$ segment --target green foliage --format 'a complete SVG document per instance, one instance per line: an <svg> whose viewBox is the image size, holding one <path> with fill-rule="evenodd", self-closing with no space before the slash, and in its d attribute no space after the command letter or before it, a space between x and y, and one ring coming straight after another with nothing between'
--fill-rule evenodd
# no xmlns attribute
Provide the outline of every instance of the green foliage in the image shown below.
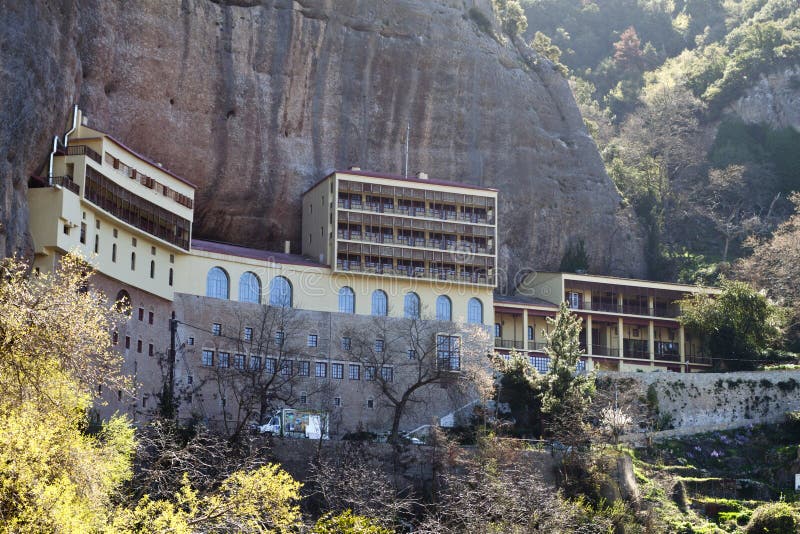
<svg viewBox="0 0 800 534"><path fill-rule="evenodd" d="M541 32L537 31L530 43L530 45L537 53L551 61L556 68L562 75L567 76L568 74L568 68L560 62L560 60L562 53L559 47L553 44L551 39Z"/></svg>
<svg viewBox="0 0 800 534"><path fill-rule="evenodd" d="M318 520L311 532L314 534L392 534L392 531L382 526L372 519L354 514L349 510L346 511L337 515L327 514Z"/></svg>
<svg viewBox="0 0 800 534"><path fill-rule="evenodd" d="M746 534L756 534L795 533L800 529L800 515L795 508L784 502L779 502L762 505L754 511L750 520L745 529Z"/></svg>
<svg viewBox="0 0 800 534"><path fill-rule="evenodd" d="M522 34L526 31L528 24L525 13L518 0L493 0L494 9L500 21L503 31L510 36L516 36Z"/></svg>
<svg viewBox="0 0 800 534"><path fill-rule="evenodd" d="M753 368L757 361L761 360L765 350L774 346L781 342L786 315L783 309L770 303L767 299L745 283L727 280L722 282L721 294L713 296L705 294L697 294L690 298L681 301L682 313L680 320L687 329L703 339L708 353L726 369L744 369Z"/></svg>
<svg viewBox="0 0 800 534"><path fill-rule="evenodd" d="M589 268L589 262L588 255L585 249L584 241L581 239L576 242L570 244L562 259L559 267L559 271L566 272L586 272Z"/></svg>

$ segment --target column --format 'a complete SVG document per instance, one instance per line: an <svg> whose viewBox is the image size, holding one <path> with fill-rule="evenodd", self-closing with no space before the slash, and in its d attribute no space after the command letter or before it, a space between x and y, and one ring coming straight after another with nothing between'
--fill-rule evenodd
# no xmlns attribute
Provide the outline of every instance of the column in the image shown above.
<svg viewBox="0 0 800 534"><path fill-rule="evenodd" d="M618 316L618 355L620 358L624 357L623 348L624 343L623 342L624 337L623 334L623 318Z"/></svg>
<svg viewBox="0 0 800 534"><path fill-rule="evenodd" d="M650 366L653 367L655 366L654 360L655 358L654 335L654 324L652 320L648 320L648 349L650 362Z"/></svg>
<svg viewBox="0 0 800 534"><path fill-rule="evenodd" d="M679 329L679 333L678 337L680 362L681 362L680 371L685 373L686 367L686 363L685 340L685 333L684 326L680 324Z"/></svg>
<svg viewBox="0 0 800 534"><path fill-rule="evenodd" d="M618 293L617 298L617 306L618 310L616 311L619 313L623 313L623 310L624 296L622 293Z"/></svg>
<svg viewBox="0 0 800 534"><path fill-rule="evenodd" d="M653 316L655 315L654 310L654 297L652 296L648 296L648 315Z"/></svg>
<svg viewBox="0 0 800 534"><path fill-rule="evenodd" d="M593 339L592 332L592 315L588 314L586 318L586 337L587 353L588 357L587 362L587 371L593 369L593 361L592 357L593 351L592 343Z"/></svg>
<svg viewBox="0 0 800 534"><path fill-rule="evenodd" d="M523 350L529 350L529 339L528 334L529 320L528 311L526 307L523 311Z"/></svg>

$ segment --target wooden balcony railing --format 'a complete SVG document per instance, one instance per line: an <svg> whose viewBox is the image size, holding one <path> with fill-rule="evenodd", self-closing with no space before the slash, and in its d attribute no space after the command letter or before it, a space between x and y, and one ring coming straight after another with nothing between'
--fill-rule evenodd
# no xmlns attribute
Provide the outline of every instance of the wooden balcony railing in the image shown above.
<svg viewBox="0 0 800 534"><path fill-rule="evenodd" d="M65 155L83 155L88 157L93 160L99 164L102 164L102 160L100 155L95 151L89 147L84 145L76 145L72 146L67 146L62 149Z"/></svg>
<svg viewBox="0 0 800 534"><path fill-rule="evenodd" d="M676 318L680 316L680 309L676 306L656 306L652 308L647 306L609 304L595 301L587 303L582 301L578 306L571 304L569 309L575 309L583 311L591 311L622 314L659 317L670 318Z"/></svg>
<svg viewBox="0 0 800 534"><path fill-rule="evenodd" d="M76 195L80 195L80 189L79 185L74 182L72 176L68 175L61 176L54 176L52 179L52 185L57 185L63 187L76 194Z"/></svg>

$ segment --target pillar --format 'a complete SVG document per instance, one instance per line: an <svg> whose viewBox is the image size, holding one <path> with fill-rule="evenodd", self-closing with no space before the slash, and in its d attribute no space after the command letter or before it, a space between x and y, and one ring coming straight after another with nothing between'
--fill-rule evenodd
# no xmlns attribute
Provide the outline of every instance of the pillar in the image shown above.
<svg viewBox="0 0 800 534"><path fill-rule="evenodd" d="M648 296L648 315L653 316L654 316L654 297L652 296Z"/></svg>
<svg viewBox="0 0 800 534"><path fill-rule="evenodd" d="M528 334L529 320L528 311L526 307L523 311L523 349L527 351L530 347L529 346L529 339Z"/></svg>
<svg viewBox="0 0 800 534"><path fill-rule="evenodd" d="M679 329L678 341L679 343L679 353L681 365L680 368L681 372L685 372L686 366L685 338L685 333L684 326L680 324Z"/></svg>
<svg viewBox="0 0 800 534"><path fill-rule="evenodd" d="M587 362L587 371L590 371L593 367L593 361L592 357L593 351L592 343L593 339L592 332L592 315L588 313L586 320L586 337L587 353L588 357Z"/></svg>
<svg viewBox="0 0 800 534"><path fill-rule="evenodd" d="M648 320L648 350L650 362L650 366L653 367L655 366L654 359L655 359L654 334L654 324L652 320Z"/></svg>
<svg viewBox="0 0 800 534"><path fill-rule="evenodd" d="M624 339L623 332L623 318L618 316L618 355L620 358L624 358L623 347L624 344L623 339Z"/></svg>
<svg viewBox="0 0 800 534"><path fill-rule="evenodd" d="M623 313L624 296L622 293L618 293L617 296L617 308L618 313Z"/></svg>

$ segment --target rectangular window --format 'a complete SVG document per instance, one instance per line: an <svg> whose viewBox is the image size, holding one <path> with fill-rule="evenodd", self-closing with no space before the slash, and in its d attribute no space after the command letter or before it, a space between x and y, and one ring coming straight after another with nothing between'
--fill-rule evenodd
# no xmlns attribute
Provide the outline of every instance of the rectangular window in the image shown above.
<svg viewBox="0 0 800 534"><path fill-rule="evenodd" d="M283 376L291 376L293 368L293 360L282 360L280 364L280 374Z"/></svg>
<svg viewBox="0 0 800 534"><path fill-rule="evenodd" d="M188 337L187 344L191 346L192 345L194 345L195 339L194 341L194 337Z"/></svg>
<svg viewBox="0 0 800 534"><path fill-rule="evenodd" d="M154 312L148 312L148 324L152 325L154 322Z"/></svg>
<svg viewBox="0 0 800 534"><path fill-rule="evenodd" d="M99 219L98 218L95 222L96 229L100 229L101 225L101 223Z"/></svg>
<svg viewBox="0 0 800 534"><path fill-rule="evenodd" d="M350 351L351 349L351 338L349 337L342 337L341 340L341 350L346 351Z"/></svg>
<svg viewBox="0 0 800 534"><path fill-rule="evenodd" d="M244 369L245 367L245 359L246 359L244 354L234 354L234 368L239 369Z"/></svg>
<svg viewBox="0 0 800 534"><path fill-rule="evenodd" d="M307 404L307 393L305 392L301 392L299 396L299 404L303 405Z"/></svg>
<svg viewBox="0 0 800 534"><path fill-rule="evenodd" d="M230 365L230 354L227 352L219 352L218 357L218 366L222 368L228 368Z"/></svg>
<svg viewBox="0 0 800 534"><path fill-rule="evenodd" d="M70 227L68 224L64 224L63 227L63 232L65 235L69 235L70 231Z"/></svg>
<svg viewBox="0 0 800 534"><path fill-rule="evenodd" d="M350 364L349 367L349 379L352 380L360 380L360 365L356 364Z"/></svg>
<svg viewBox="0 0 800 534"><path fill-rule="evenodd" d="M334 397L333 401L333 405L336 407L340 407L341 405L341 398L339 397Z"/></svg>
<svg viewBox="0 0 800 534"><path fill-rule="evenodd" d="M381 367L381 377L384 382L393 382L393 368L384 366L385 367Z"/></svg>
<svg viewBox="0 0 800 534"><path fill-rule="evenodd" d="M315 377L320 378L325 378L327 375L327 363L323 362L316 362L315 365Z"/></svg>
<svg viewBox="0 0 800 534"><path fill-rule="evenodd" d="M283 331L279 331L277 332L276 332L274 337L275 341L275 343L278 347L283 346L285 339L285 332Z"/></svg>
<svg viewBox="0 0 800 534"><path fill-rule="evenodd" d="M454 371L460 370L460 336L437 335L437 359L439 368L443 370Z"/></svg>
<svg viewBox="0 0 800 534"><path fill-rule="evenodd" d="M96 234L94 240L94 252L95 254L99 253L99 235Z"/></svg>
<svg viewBox="0 0 800 534"><path fill-rule="evenodd" d="M253 337L253 329L250 327L245 327L243 337L245 342L251 342Z"/></svg>
<svg viewBox="0 0 800 534"><path fill-rule="evenodd" d="M113 237L116 238L118 237L118 229L114 228L113 231Z"/></svg>
<svg viewBox="0 0 800 534"><path fill-rule="evenodd" d="M125 347L126 349L130 349L131 343L131 338L128 336L126 336L125 339Z"/></svg>
<svg viewBox="0 0 800 534"><path fill-rule="evenodd" d="M548 373L549 369L549 357L541 357L533 356L529 358L531 364L539 373L544 374Z"/></svg>
<svg viewBox="0 0 800 534"><path fill-rule="evenodd" d="M193 377L192 375L188 375L187 378L187 384L189 384L189 385L193 384Z"/></svg>
<svg viewBox="0 0 800 534"><path fill-rule="evenodd" d="M156 255L156 247L152 246L151 247L151 255Z"/></svg>
<svg viewBox="0 0 800 534"><path fill-rule="evenodd" d="M118 332L114 331L113 333L112 331L112 342L114 345L118 344L119 340Z"/></svg>
<svg viewBox="0 0 800 534"><path fill-rule="evenodd" d="M169 259L170 264L174 264L174 254L170 254Z"/></svg>
<svg viewBox="0 0 800 534"><path fill-rule="evenodd" d="M367 408L369 409L373 409L374 407L374 399L370 398L368 398L367 401Z"/></svg>
<svg viewBox="0 0 800 534"><path fill-rule="evenodd" d="M318 340L318 336L315 334L309 334L308 337L307 342L307 346L310 347L317 347Z"/></svg>
<svg viewBox="0 0 800 534"><path fill-rule="evenodd" d="M87 228L85 223L82 222L80 226L80 241L82 244L86 244L86 232Z"/></svg>
<svg viewBox="0 0 800 534"><path fill-rule="evenodd" d="M141 339L140 339L138 340L137 341L137 353L141 353L142 352L143 344Z"/></svg>
<svg viewBox="0 0 800 534"><path fill-rule="evenodd" d="M151 342L148 346L148 355L151 357L155 356L154 355L154 346Z"/></svg>
<svg viewBox="0 0 800 534"><path fill-rule="evenodd" d="M384 340L380 339L376 339L374 345L374 351L377 353L382 353L384 350Z"/></svg>
<svg viewBox="0 0 800 534"><path fill-rule="evenodd" d="M407 351L407 355L409 360L416 360L417 358L417 354L416 350L412 349L408 349Z"/></svg>
<svg viewBox="0 0 800 534"><path fill-rule="evenodd" d="M332 378L337 379L343 379L344 373L344 364L338 363L333 363L331 366L331 374Z"/></svg>
<svg viewBox="0 0 800 534"><path fill-rule="evenodd" d="M211 350L202 350L202 357L201 362L203 366L213 366L214 362L214 352Z"/></svg>
<svg viewBox="0 0 800 534"><path fill-rule="evenodd" d="M310 362L308 361L299 361L298 363L298 367L297 372L299 376L303 376L308 377L310 374Z"/></svg>
<svg viewBox="0 0 800 534"><path fill-rule="evenodd" d="M269 374L274 374L276 373L277 365L277 360L274 358L266 358L265 361L265 372Z"/></svg>
<svg viewBox="0 0 800 534"><path fill-rule="evenodd" d="M367 381L374 381L376 376L376 368L373 366L365 366L364 369L364 379Z"/></svg>
<svg viewBox="0 0 800 534"><path fill-rule="evenodd" d="M252 370L257 370L261 368L262 360L261 356L250 356L250 364L249 368Z"/></svg>
<svg viewBox="0 0 800 534"><path fill-rule="evenodd" d="M133 237L132 238L132 246L135 247L137 246L137 238Z"/></svg>
<svg viewBox="0 0 800 534"><path fill-rule="evenodd" d="M139 321L143 321L144 319L144 309L140 307L139 309L138 307L138 319Z"/></svg>
<svg viewBox="0 0 800 534"><path fill-rule="evenodd" d="M212 326L212 335L215 336L221 336L221 324L219 323L213 323Z"/></svg>

